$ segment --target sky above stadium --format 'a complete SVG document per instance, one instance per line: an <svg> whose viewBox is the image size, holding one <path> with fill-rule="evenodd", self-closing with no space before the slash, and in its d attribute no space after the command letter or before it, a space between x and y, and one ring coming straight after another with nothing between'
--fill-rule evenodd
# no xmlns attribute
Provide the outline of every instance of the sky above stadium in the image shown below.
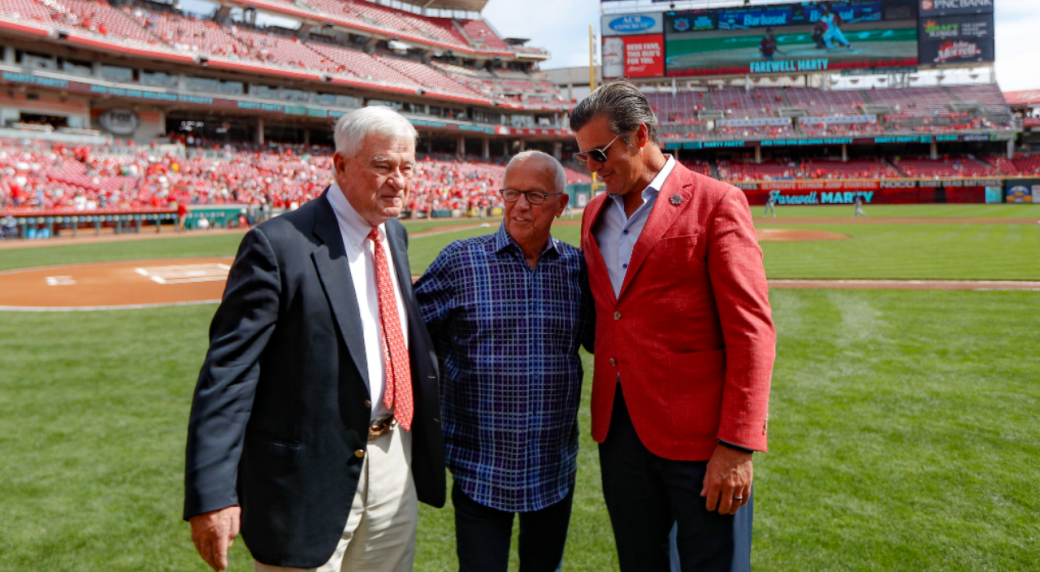
<svg viewBox="0 0 1040 572"><path fill-rule="evenodd" d="M531 38L530 45L547 48L552 53L552 59L542 65L544 69L579 66L587 66L589 61L589 25L593 26L598 39L601 2L596 0L490 0L483 11L484 18L503 36ZM1040 28L1040 12L1037 8L1038 0L997 0L995 7L997 81L1005 92L1040 88L1040 42L1036 42L1034 37ZM214 5L202 0L180 0L184 10L196 13L211 13ZM676 7L683 8L683 1L677 0ZM721 2L717 5L732 5L734 2ZM752 4L778 3L761 1ZM666 5L662 3L659 9L665 9Z"/></svg>

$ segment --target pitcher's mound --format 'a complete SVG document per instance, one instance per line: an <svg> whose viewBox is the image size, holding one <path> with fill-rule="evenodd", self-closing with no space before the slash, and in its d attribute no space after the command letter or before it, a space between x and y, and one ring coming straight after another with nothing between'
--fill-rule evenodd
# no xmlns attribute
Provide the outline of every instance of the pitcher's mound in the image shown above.
<svg viewBox="0 0 1040 572"><path fill-rule="evenodd" d="M786 242L840 240L849 239L850 236L831 232L816 230L786 229L770 228L765 229L761 228L756 228L756 233L758 242Z"/></svg>
<svg viewBox="0 0 1040 572"><path fill-rule="evenodd" d="M167 259L160 260L98 263L29 269L0 273L0 309L21 310L66 310L140 307L211 302L218 302L222 295L233 258L215 258Z"/></svg>

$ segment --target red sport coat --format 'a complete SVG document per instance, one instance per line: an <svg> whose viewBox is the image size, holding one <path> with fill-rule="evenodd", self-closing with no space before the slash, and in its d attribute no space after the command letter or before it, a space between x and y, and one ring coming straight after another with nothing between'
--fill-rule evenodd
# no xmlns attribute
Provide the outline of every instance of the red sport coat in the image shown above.
<svg viewBox="0 0 1040 572"><path fill-rule="evenodd" d="M595 441L602 443L608 434L618 374L633 425L643 444L654 454L670 460L709 460L719 440L765 452L769 389L775 353L775 337L762 258L746 197L739 189L692 172L677 163L660 192L635 247L619 296L615 296L601 252L590 230L605 208L616 208L605 193L591 200L582 219L582 241L597 312L592 409L592 431Z"/></svg>

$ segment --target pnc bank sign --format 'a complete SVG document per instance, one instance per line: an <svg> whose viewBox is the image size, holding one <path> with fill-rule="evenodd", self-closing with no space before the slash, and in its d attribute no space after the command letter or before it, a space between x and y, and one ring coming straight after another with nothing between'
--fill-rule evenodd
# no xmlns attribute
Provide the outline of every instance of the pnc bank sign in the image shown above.
<svg viewBox="0 0 1040 572"><path fill-rule="evenodd" d="M948 10L962 13L970 11L985 12L993 12L993 0L922 0L921 5L922 12L938 12Z"/></svg>

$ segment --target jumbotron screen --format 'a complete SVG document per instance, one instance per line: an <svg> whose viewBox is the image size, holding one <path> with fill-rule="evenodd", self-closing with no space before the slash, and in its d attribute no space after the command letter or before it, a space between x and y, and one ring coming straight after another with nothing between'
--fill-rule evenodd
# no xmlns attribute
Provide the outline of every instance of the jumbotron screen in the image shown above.
<svg viewBox="0 0 1040 572"><path fill-rule="evenodd" d="M664 13L665 75L672 76L794 74L853 69L913 68L918 65L918 27L916 6L897 0L853 0L833 3L805 3Z"/></svg>

